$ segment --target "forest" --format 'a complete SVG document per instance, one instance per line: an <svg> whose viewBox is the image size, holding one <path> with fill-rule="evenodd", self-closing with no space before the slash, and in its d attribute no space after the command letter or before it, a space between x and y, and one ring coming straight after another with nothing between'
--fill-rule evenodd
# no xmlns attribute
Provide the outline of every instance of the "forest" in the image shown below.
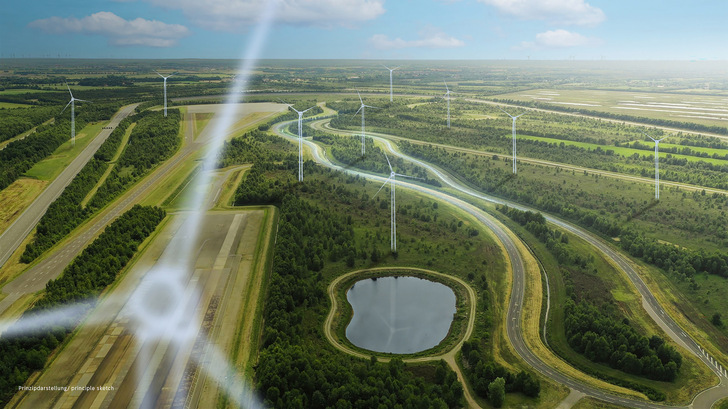
<svg viewBox="0 0 728 409"><path fill-rule="evenodd" d="M0 405L5 405L17 390L17 386L24 384L33 372L43 368L48 357L65 339L95 303L95 299L115 278L137 251L138 247L155 229L165 216L165 212L158 208L135 205L106 228L62 273L58 278L47 283L45 291L37 302L20 317L20 322L48 309L61 308L75 304L82 308L65 312L62 319L58 319L32 333L17 332L16 324L5 331L0 339Z"/></svg>

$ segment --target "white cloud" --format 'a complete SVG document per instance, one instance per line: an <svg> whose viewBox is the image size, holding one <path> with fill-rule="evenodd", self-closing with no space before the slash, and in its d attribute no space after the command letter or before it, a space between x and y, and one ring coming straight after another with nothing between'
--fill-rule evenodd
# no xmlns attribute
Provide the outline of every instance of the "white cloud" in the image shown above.
<svg viewBox="0 0 728 409"><path fill-rule="evenodd" d="M369 39L369 43L375 48L384 50L389 49L416 48L452 48L465 46L464 42L437 29L428 29L420 32L420 38L415 40L404 40L400 38L392 39L383 34L376 34Z"/></svg>
<svg viewBox="0 0 728 409"><path fill-rule="evenodd" d="M530 20L544 20L556 24L589 26L594 26L604 21L605 15L602 10L587 3L583 0L478 0L481 2L495 7L503 13L512 15L518 18Z"/></svg>
<svg viewBox="0 0 728 409"><path fill-rule="evenodd" d="M384 13L384 0L277 0L280 2L276 15L276 22L297 25L310 25L322 27L349 26L376 18ZM193 23L207 29L226 31L239 31L257 22L257 18L261 15L265 2L274 0L144 0L154 5L182 11Z"/></svg>
<svg viewBox="0 0 728 409"><path fill-rule="evenodd" d="M78 33L99 35L108 37L110 45L131 46L169 47L175 45L180 38L187 36L190 32L185 26L177 24L169 24L155 20L149 20L138 18L131 20L126 20L110 12L99 12L79 19L71 18L52 17L31 22L28 26L53 34Z"/></svg>
<svg viewBox="0 0 728 409"><path fill-rule="evenodd" d="M518 49L537 48L562 48L575 47L594 44L598 42L596 39L590 38L578 33L560 29L552 30L537 34L534 42L522 42Z"/></svg>

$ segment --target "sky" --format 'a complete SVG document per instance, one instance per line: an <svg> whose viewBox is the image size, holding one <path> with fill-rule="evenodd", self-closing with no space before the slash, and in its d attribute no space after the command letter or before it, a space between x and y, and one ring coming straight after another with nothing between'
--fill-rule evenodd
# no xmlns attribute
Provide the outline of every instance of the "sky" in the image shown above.
<svg viewBox="0 0 728 409"><path fill-rule="evenodd" d="M10 7L6 1L0 19L0 58L22 57L85 58L238 58L265 1L279 1L276 23L263 51L262 58L327 59L488 59L667 60L728 60L728 26L725 22L728 6L725 0L349 0L35 0Z"/></svg>

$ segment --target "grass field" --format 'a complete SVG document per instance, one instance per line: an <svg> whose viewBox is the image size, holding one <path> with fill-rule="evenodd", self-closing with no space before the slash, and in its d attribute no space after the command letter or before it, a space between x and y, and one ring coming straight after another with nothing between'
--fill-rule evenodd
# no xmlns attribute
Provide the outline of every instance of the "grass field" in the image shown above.
<svg viewBox="0 0 728 409"><path fill-rule="evenodd" d="M5 102L0 102L0 109L4 109L23 108L31 106L27 104L22 104Z"/></svg>
<svg viewBox="0 0 728 409"><path fill-rule="evenodd" d="M55 179L86 147L98 134L107 123L107 121L87 125L87 126L77 132L75 145L72 148L70 139L53 152L51 156L37 163L24 174L29 177L47 181Z"/></svg>
<svg viewBox="0 0 728 409"><path fill-rule="evenodd" d="M724 127L728 125L728 98L721 96L699 95L692 95L672 93L663 93L656 89L655 92L591 90L538 89L498 95L498 99L510 99L524 101L531 101L586 110L630 115L656 119L661 118L684 122L689 122L707 125Z"/></svg>
<svg viewBox="0 0 728 409"><path fill-rule="evenodd" d="M0 233L4 231L33 201L38 196L48 183L47 181L26 178L22 178L17 180L0 192Z"/></svg>

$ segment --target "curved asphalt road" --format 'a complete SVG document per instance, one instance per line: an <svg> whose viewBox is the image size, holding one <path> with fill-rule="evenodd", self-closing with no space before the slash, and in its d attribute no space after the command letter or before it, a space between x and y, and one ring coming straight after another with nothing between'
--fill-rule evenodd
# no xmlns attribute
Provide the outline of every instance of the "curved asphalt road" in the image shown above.
<svg viewBox="0 0 728 409"><path fill-rule="evenodd" d="M505 247L513 268L513 287L507 315L507 335L519 355L532 367L550 379L593 397L614 404L640 408L664 408L668 406L608 393L573 379L551 368L529 350L524 341L522 335L520 315L525 286L525 276L522 258L510 236L487 213L464 201L436 190L411 183L399 181L400 185L444 200L468 212L492 230ZM718 400L728 396L728 373L711 357L667 315L626 258L613 250L599 239L579 228L554 217L544 214L547 220L577 235L596 247L623 269L643 297L643 304L648 312L673 340L695 354L720 377L720 384L700 393L688 408L709 408ZM372 137L387 146L392 153L427 169L436 175L447 185L463 193L492 203L503 204L523 210L535 210L508 201L488 196L464 186L432 165L410 157L395 150L389 140L377 137ZM350 169L346 169L332 163L322 154L319 146L308 140L303 141L311 150L315 161L331 168L377 181L383 181L387 178ZM298 139L294 136L285 134L282 129L294 121L287 121L275 125L273 129L277 134L293 141Z"/></svg>
<svg viewBox="0 0 728 409"><path fill-rule="evenodd" d="M21 244L39 221L49 206L61 193L86 164L106 140L111 133L122 120L130 115L140 103L123 106L111 119L108 125L102 129L92 142L73 160L31 204L0 236L0 268Z"/></svg>

